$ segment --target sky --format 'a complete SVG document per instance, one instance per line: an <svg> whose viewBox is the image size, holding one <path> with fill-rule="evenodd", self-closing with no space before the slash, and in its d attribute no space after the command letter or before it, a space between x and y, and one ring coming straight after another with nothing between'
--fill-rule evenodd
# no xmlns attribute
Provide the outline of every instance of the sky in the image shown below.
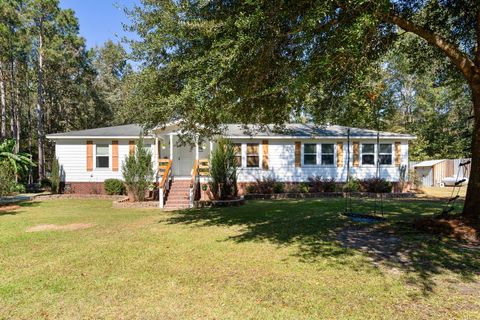
<svg viewBox="0 0 480 320"><path fill-rule="evenodd" d="M136 38L135 34L128 33L123 30L122 23L129 23L128 17L123 11L124 7L131 8L134 4L139 4L139 0L60 0L60 6L64 9L73 9L77 18L79 19L80 29L80 34L86 39L87 49L91 48L97 45L99 46L109 39L118 42L125 36L129 38Z"/></svg>

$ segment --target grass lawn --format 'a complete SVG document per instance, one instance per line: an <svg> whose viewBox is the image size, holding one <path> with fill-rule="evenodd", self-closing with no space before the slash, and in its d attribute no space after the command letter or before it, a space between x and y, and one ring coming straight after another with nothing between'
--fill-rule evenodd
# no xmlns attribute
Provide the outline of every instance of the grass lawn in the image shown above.
<svg viewBox="0 0 480 320"><path fill-rule="evenodd" d="M178 212L163 212L151 209L111 209L111 201L89 200L61 200L27 203L15 211L0 212L0 319L64 318L145 319L318 319L336 318L363 319L425 319L480 318L480 252L478 248L458 244L452 241L414 232L401 222L423 214L435 213L442 203L419 200L390 202L386 206L388 222L382 225L368 226L353 223L337 213L343 209L343 200L251 201L239 208L190 210ZM25 232L29 228L44 224L69 224L74 223L87 224L85 229ZM374 252L368 253L360 248L364 239ZM347 245L349 238L354 245Z"/></svg>

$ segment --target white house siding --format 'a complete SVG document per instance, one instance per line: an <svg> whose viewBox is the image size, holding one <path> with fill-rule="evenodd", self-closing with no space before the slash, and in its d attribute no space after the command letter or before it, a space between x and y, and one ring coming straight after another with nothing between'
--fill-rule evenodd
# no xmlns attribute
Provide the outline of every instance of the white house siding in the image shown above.
<svg viewBox="0 0 480 320"><path fill-rule="evenodd" d="M64 173L64 182L102 182L106 179L113 178L122 179L121 167L125 158L129 153L129 141L134 139L59 139L56 142L55 154ZM96 150L96 144L108 144L110 149L109 154L109 168L96 168L95 154ZM94 167L92 171L87 171L86 164L86 153L87 155L86 144L87 140L93 141L93 154L94 158L93 163ZM118 151L119 167L118 171L112 171L112 140L118 140ZM152 159L154 159L155 151L155 143L154 139L145 139L145 144L151 144Z"/></svg>
<svg viewBox="0 0 480 320"><path fill-rule="evenodd" d="M239 169L238 182L253 182L258 178L269 177L274 178L278 181L287 182L300 182L307 181L309 177L316 176L320 176L326 178L333 178L337 181L341 182L346 180L347 174L347 141L342 139L309 140L305 139L286 139L282 140L274 139L269 139L268 153L269 159L269 170L264 170L260 168L249 168L243 167ZM335 145L334 166L310 165L303 165L300 167L295 167L295 141L302 141L302 163L303 161L303 143L332 143L343 142L344 152L343 167L337 167L337 150ZM376 166L365 166L353 167L353 141L358 141L361 143L376 143L376 139L351 139L350 144L350 172L351 176L359 179L371 178L376 177ZM394 165L395 161L395 152L394 143L401 140L380 140L380 143L392 143L392 158L393 164L388 166L380 166L380 177L388 180L394 182L399 180L399 168ZM401 165L406 165L408 168L408 142L405 140L401 142ZM262 139L231 139L235 143L260 143L260 163L262 163ZM245 153L245 147L243 146L242 162L246 164Z"/></svg>

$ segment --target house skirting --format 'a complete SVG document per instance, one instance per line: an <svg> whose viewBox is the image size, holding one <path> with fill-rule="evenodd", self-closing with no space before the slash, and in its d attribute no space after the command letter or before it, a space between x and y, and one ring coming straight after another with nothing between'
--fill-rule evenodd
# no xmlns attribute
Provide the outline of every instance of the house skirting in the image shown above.
<svg viewBox="0 0 480 320"><path fill-rule="evenodd" d="M64 193L83 194L97 194L102 195L106 194L104 188L104 183L102 182L66 182L65 185L64 189Z"/></svg>

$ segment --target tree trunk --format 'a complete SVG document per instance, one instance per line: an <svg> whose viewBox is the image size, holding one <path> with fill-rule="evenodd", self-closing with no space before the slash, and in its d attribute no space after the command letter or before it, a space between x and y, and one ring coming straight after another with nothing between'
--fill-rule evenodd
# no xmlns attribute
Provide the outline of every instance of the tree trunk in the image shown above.
<svg viewBox="0 0 480 320"><path fill-rule="evenodd" d="M0 123L1 121L0 128L0 139L6 139L7 135L6 128L6 124L7 120L6 115L7 115L6 110L6 93L5 80L3 75L3 71L1 69L1 64L0 67L0 96L1 112L0 114L1 118Z"/></svg>
<svg viewBox="0 0 480 320"><path fill-rule="evenodd" d="M15 141L15 153L19 153L19 144L20 142L18 138L19 137L17 127L17 118L18 118L16 101L15 96L16 87L15 84L15 63L13 59L10 62L10 118L10 123L11 127L12 137Z"/></svg>
<svg viewBox="0 0 480 320"><path fill-rule="evenodd" d="M472 152L472 158L470 174L467 192L463 213L464 216L477 222L480 222L480 79L478 82L470 86L472 90L472 96L474 108L474 122L472 138L472 144L471 148Z"/></svg>
<svg viewBox="0 0 480 320"><path fill-rule="evenodd" d="M36 116L37 118L37 134L38 156L38 178L40 182L44 178L45 174L44 163L45 165L44 152L44 139L43 116L43 106L44 102L43 95L43 18L39 18L39 44L38 53L37 92Z"/></svg>

